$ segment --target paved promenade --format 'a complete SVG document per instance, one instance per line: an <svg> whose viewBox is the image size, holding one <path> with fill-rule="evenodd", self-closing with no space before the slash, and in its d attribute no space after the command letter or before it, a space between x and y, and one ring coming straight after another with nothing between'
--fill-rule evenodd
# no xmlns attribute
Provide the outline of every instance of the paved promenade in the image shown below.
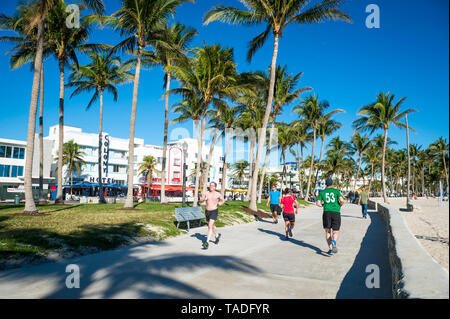
<svg viewBox="0 0 450 319"><path fill-rule="evenodd" d="M359 205L344 204L342 211L341 235L338 241L339 252L334 256L328 256L322 225L321 209L314 206L300 209L292 239L284 240L284 225L281 218L278 224L265 220L218 229L223 234L219 245L210 244L209 250L201 250L201 244L206 236L207 227L193 228L188 234L159 242L138 245L81 257L63 262L53 263L0 272L0 298L232 298L271 298L287 299L320 298L391 298L391 278L387 250L387 244L383 221L373 212L369 211L369 219L362 219ZM77 264L80 270L80 288L67 289L65 282L68 275L65 271L68 264ZM366 272L367 265L377 265L379 269L379 288L366 288L366 279L374 271Z"/></svg>

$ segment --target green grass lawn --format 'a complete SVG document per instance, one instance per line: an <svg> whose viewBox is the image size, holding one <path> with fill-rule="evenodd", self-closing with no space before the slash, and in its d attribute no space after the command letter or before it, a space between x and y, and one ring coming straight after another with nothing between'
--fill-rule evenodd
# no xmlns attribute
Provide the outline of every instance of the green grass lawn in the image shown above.
<svg viewBox="0 0 450 319"><path fill-rule="evenodd" d="M137 210L119 210L124 204L91 204L59 206L55 205L44 205L38 206L39 212L49 214L45 216L15 216L14 214L23 212L24 205L0 205L0 269L4 267L5 261L10 260L27 258L33 260L46 259L49 253L55 251L62 256L69 256L116 248L122 245L133 243L133 238L143 238L160 240L185 233L186 226L183 222L178 230L175 215L175 207L181 207L180 203L162 205L158 203L142 203L136 205ZM219 227L254 221L254 217L244 212L242 206L248 207L248 202L236 201L228 201L219 208L219 217L215 224ZM269 211L265 199L262 204L257 205L260 210ZM190 224L196 227L197 221ZM301 202L302 206L307 203Z"/></svg>

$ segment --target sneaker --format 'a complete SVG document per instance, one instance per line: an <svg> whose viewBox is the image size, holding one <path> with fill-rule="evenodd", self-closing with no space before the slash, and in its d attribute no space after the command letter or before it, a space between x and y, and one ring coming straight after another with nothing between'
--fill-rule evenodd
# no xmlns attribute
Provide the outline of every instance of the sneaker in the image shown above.
<svg viewBox="0 0 450 319"><path fill-rule="evenodd" d="M327 253L328 255L333 256L334 254L332 250L329 250Z"/></svg>
<svg viewBox="0 0 450 319"><path fill-rule="evenodd" d="M219 242L219 240L221 236L220 232L216 238L214 243L217 245Z"/></svg>
<svg viewBox="0 0 450 319"><path fill-rule="evenodd" d="M278 220L277 218L274 222L274 224L278 224Z"/></svg>
<svg viewBox="0 0 450 319"><path fill-rule="evenodd" d="M207 241L205 241L202 245L203 249L208 249L209 245Z"/></svg>
<svg viewBox="0 0 450 319"><path fill-rule="evenodd" d="M292 232L291 227L289 227L288 232L290 237L294 236L293 235Z"/></svg>
<svg viewBox="0 0 450 319"><path fill-rule="evenodd" d="M335 240L332 240L331 243L332 247L332 251L335 253L339 252L338 251Z"/></svg>
<svg viewBox="0 0 450 319"><path fill-rule="evenodd" d="M288 231L287 233L286 231L285 239L289 239Z"/></svg>

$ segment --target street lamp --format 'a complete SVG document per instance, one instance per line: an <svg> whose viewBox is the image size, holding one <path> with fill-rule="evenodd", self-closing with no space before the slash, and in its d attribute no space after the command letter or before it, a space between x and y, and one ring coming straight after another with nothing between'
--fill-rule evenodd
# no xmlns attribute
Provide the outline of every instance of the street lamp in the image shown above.
<svg viewBox="0 0 450 319"><path fill-rule="evenodd" d="M188 146L185 140L182 145L183 151L183 171L182 175L183 175L182 194L182 207L185 207L186 189L186 179L187 181L186 175L187 163L186 165L187 150Z"/></svg>

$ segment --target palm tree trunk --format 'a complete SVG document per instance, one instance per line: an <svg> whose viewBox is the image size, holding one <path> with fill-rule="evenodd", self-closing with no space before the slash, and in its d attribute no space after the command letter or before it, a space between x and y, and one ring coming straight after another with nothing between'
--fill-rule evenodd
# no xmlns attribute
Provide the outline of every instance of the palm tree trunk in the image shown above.
<svg viewBox="0 0 450 319"><path fill-rule="evenodd" d="M142 47L139 46L137 54L137 60L136 71L134 81L133 96L131 116L130 123L129 151L128 164L128 174L127 179L128 185L126 201L125 200L124 208L129 209L134 209L133 198L133 188L134 166L134 144L135 126L137 106L138 94L139 83L141 64Z"/></svg>
<svg viewBox="0 0 450 319"><path fill-rule="evenodd" d="M25 204L24 213L28 213L37 214L38 212L34 200L32 190L32 173L33 157L36 123L37 106L39 94L39 86L41 73L44 37L44 23L42 20L38 25L38 43L34 65L34 72L30 106L28 123L26 152L25 161L24 181L25 197Z"/></svg>
<svg viewBox="0 0 450 319"><path fill-rule="evenodd" d="M195 186L194 192L193 207L198 206L198 195L199 191L200 177L202 169L201 167L202 159L202 149L203 137L206 124L206 115L204 115L202 120L201 118L200 122L196 123L197 132L198 134L198 129L200 126L200 138L197 137L198 144L197 163ZM206 190L202 189L203 193Z"/></svg>
<svg viewBox="0 0 450 319"><path fill-rule="evenodd" d="M164 134L163 151L162 160L161 183L161 191L160 202L162 203L166 203L167 201L165 195L165 183L166 169L167 153L168 131L168 119L169 99L169 95L167 94L170 89L171 76L171 72L167 72L166 97L165 95L165 107L164 130Z"/></svg>
<svg viewBox="0 0 450 319"><path fill-rule="evenodd" d="M356 184L359 177L359 175L362 159L362 154L359 155L359 160L357 173L356 178L355 180L353 189L356 190Z"/></svg>
<svg viewBox="0 0 450 319"><path fill-rule="evenodd" d="M247 200L250 200L251 196L252 190L250 187L250 184L251 186L253 182L253 178L257 180L257 176L258 172L254 169L254 159L256 144L256 136L253 136L253 134L250 134L251 141L250 145L249 160L249 168L250 166L249 173L249 186L247 196Z"/></svg>
<svg viewBox="0 0 450 319"><path fill-rule="evenodd" d="M203 177L202 183L203 185L207 185L207 180L209 176L209 174L211 163L213 151L216 143L218 139L218 129L215 129L214 132L209 151L207 162L205 170L206 171Z"/></svg>
<svg viewBox="0 0 450 319"><path fill-rule="evenodd" d="M449 178L447 170L445 156L445 152L442 152L443 158L444 168L446 177L447 187L448 189L449 185Z"/></svg>
<svg viewBox="0 0 450 319"><path fill-rule="evenodd" d="M102 136L103 108L103 92L101 89L100 94L100 104L99 135L99 140L98 161L98 166L99 188L99 202L102 203L106 203L104 196L103 190L102 173Z"/></svg>
<svg viewBox="0 0 450 319"><path fill-rule="evenodd" d="M425 197L425 184L424 179L425 171L425 167L424 165L422 166L421 175L422 191L422 196Z"/></svg>
<svg viewBox="0 0 450 319"><path fill-rule="evenodd" d="M322 139L321 137L321 149L318 163L320 163L322 157L324 142L324 138ZM319 170L319 165L318 165L316 170L315 179L315 185L317 185L318 176Z"/></svg>
<svg viewBox="0 0 450 319"><path fill-rule="evenodd" d="M254 175L257 174L262 153L265 142L266 134L266 130L269 118L271 112L274 92L275 79L276 67L276 63L278 51L279 41L279 35L276 33L274 36L274 46L271 67L271 74L269 90L268 99L262 126L258 141L258 148L255 163L254 171ZM249 190L251 186L252 193L250 201L249 208L255 211L257 210L256 195L256 185L257 179L253 179L252 183L249 188Z"/></svg>
<svg viewBox="0 0 450 319"><path fill-rule="evenodd" d="M270 132L269 135L269 142L266 151L264 163L262 170L261 179L259 185L258 199L258 203L261 203L262 195L262 191L264 184L264 180L267 167L270 150L272 145L272 141L273 133L275 128L274 125L275 119L273 119Z"/></svg>
<svg viewBox="0 0 450 319"><path fill-rule="evenodd" d="M43 135L43 119L44 97L44 76L43 63L41 64L40 87L40 99L39 122L39 204L45 204L46 200L43 194L43 165L44 159L43 161L44 156Z"/></svg>
<svg viewBox="0 0 450 319"><path fill-rule="evenodd" d="M374 164L372 161L371 166L371 178L369 182L368 188L368 192L370 195L371 186L374 176Z"/></svg>
<svg viewBox="0 0 450 319"><path fill-rule="evenodd" d="M387 141L387 136L388 132L387 128L385 129L384 130L384 140L383 147L382 160L381 179L381 183L383 198L384 202L387 203L386 189L384 188L386 187L385 182L385 157Z"/></svg>
<svg viewBox="0 0 450 319"><path fill-rule="evenodd" d="M60 59L59 63L60 79L60 86L59 109L59 133L58 156L58 165L57 180L58 186L56 199L55 203L62 203L65 201L62 197L63 191L62 192L63 184L62 176L63 172L63 164L62 162L63 158L62 153L63 155L64 131L63 133L64 125L64 84L65 80L64 61Z"/></svg>
<svg viewBox="0 0 450 319"><path fill-rule="evenodd" d="M301 169L303 173L302 175L301 173L300 184L300 190L301 194L299 195L303 196L303 179L305 170L304 167L304 158L303 149L303 145L300 146L301 156L302 167Z"/></svg>
<svg viewBox="0 0 450 319"><path fill-rule="evenodd" d="M309 175L307 185L307 187L304 199L305 200L307 201L308 199L311 181L312 174L313 170L314 160L315 144L316 140L316 128L317 127L313 126L313 141L312 148L311 161Z"/></svg>

